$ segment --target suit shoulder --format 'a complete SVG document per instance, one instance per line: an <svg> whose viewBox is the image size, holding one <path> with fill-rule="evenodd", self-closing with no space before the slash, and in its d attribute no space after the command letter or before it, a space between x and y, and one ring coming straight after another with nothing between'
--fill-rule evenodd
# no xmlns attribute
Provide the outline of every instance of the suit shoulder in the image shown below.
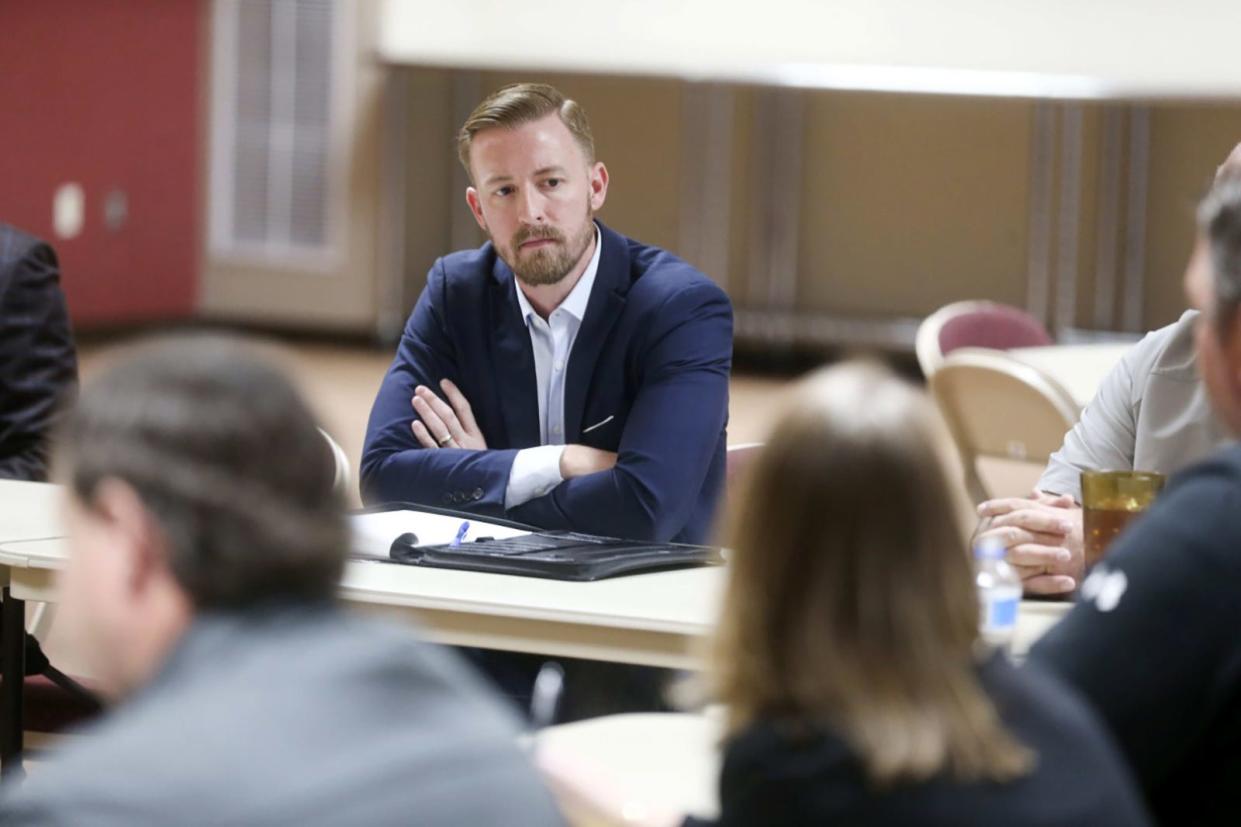
<svg viewBox="0 0 1241 827"><path fill-rule="evenodd" d="M631 293L646 298L654 303L661 303L675 294L690 291L700 294L704 299L729 301L727 295L718 284L693 265L668 251L627 238L632 280Z"/></svg>
<svg viewBox="0 0 1241 827"><path fill-rule="evenodd" d="M50 246L41 239L20 230L10 225L0 223L0 273L6 273L17 263L37 256L45 260L48 265L55 266L55 257Z"/></svg>
<svg viewBox="0 0 1241 827"><path fill-rule="evenodd" d="M488 243L479 248L454 252L438 258L432 265L427 275L426 288L428 297L437 305L445 301L455 305L459 302L472 307L492 281L492 273L497 259L492 244Z"/></svg>
<svg viewBox="0 0 1241 827"><path fill-rule="evenodd" d="M24 257L39 246L46 246L46 242L11 225L0 222L0 261L16 260Z"/></svg>
<svg viewBox="0 0 1241 827"><path fill-rule="evenodd" d="M489 242L478 248L456 251L440 257L433 266L433 272L438 270L447 281L452 284L468 281L475 281L490 275L496 260L494 248Z"/></svg>

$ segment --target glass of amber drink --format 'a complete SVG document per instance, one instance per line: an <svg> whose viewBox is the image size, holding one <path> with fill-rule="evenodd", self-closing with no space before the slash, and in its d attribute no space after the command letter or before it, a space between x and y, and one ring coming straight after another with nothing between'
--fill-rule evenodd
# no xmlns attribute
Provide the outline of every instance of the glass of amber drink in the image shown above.
<svg viewBox="0 0 1241 827"><path fill-rule="evenodd" d="M1165 476L1159 473L1138 471L1083 471L1081 475L1085 567L1089 569L1103 557L1109 545L1133 518L1149 507L1164 486Z"/></svg>

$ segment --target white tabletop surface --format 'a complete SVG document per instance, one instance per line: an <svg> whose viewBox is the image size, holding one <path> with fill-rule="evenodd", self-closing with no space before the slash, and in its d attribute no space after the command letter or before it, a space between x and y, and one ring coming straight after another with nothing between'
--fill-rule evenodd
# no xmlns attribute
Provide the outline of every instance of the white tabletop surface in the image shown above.
<svg viewBox="0 0 1241 827"><path fill-rule="evenodd" d="M1007 351L1010 355L1040 369L1051 376L1068 390L1080 407L1084 407L1093 397L1101 381L1131 347L1133 343L1091 343L1014 349Z"/></svg>
<svg viewBox="0 0 1241 827"><path fill-rule="evenodd" d="M613 715L546 728L535 737L535 760L571 819L578 816L574 823L590 823L590 807L578 802L588 800L596 809L600 803L613 812L640 813L649 818L657 814L692 814L702 818L718 817L719 744L724 724L721 709L714 708L705 713L670 713Z"/></svg>
<svg viewBox="0 0 1241 827"><path fill-rule="evenodd" d="M0 480L0 542L31 540L63 536L59 507L60 487L52 484L5 480Z"/></svg>
<svg viewBox="0 0 1241 827"><path fill-rule="evenodd" d="M694 568L581 583L400 565L369 560L349 560L341 585L341 596L348 602L415 616L427 626L427 637L447 643L481 645L490 640L499 648L612 658L656 665L683 666L698 662L694 654L675 655L705 638L713 628L726 573L723 567ZM68 551L56 505L57 487L27 483L0 483L0 566L9 568L14 589L29 588L28 599L56 600L56 587L51 572L64 566ZM1023 601L1014 651L1018 656L1067 610L1069 604Z"/></svg>

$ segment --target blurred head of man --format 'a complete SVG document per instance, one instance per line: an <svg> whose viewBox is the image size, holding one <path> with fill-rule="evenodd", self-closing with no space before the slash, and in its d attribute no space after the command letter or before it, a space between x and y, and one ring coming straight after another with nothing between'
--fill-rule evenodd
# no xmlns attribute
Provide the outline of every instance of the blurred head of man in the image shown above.
<svg viewBox="0 0 1241 827"><path fill-rule="evenodd" d="M196 336L152 342L137 348L84 388L77 406L69 415L58 439L56 474L67 490L65 510L72 555L61 581L63 608L58 620L105 693L119 697L150 679L198 612L248 612L282 604L330 603L338 585L346 546L343 507L332 487L335 462L305 403L286 378L238 342L218 337Z"/></svg>
<svg viewBox="0 0 1241 827"><path fill-rule="evenodd" d="M1198 367L1216 413L1232 433L1241 435L1241 285L1241 172L1224 166L1211 190L1198 207L1198 235L1185 276L1185 289L1191 305L1202 312L1198 318L1196 336Z"/></svg>
<svg viewBox="0 0 1241 827"><path fill-rule="evenodd" d="M458 154L473 184L467 189L467 202L480 227L488 234L500 256L522 282L532 286L554 285L586 266L594 247L593 215L605 202L608 180L606 167L594 159L594 144L586 114L578 104L550 86L539 84L516 84L502 88L483 101L468 118L458 134Z"/></svg>

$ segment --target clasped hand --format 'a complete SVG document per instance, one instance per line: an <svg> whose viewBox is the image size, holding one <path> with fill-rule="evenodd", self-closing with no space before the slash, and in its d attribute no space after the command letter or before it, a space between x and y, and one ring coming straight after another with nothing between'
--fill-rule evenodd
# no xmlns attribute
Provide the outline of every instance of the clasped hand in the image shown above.
<svg viewBox="0 0 1241 827"><path fill-rule="evenodd" d="M997 538L1007 548L1007 558L1022 578L1024 590L1032 594L1065 594L1075 589L1083 574L1082 511L1071 497L1035 491L1030 498L1003 498L984 502L978 508L979 517L992 519L980 536Z"/></svg>

